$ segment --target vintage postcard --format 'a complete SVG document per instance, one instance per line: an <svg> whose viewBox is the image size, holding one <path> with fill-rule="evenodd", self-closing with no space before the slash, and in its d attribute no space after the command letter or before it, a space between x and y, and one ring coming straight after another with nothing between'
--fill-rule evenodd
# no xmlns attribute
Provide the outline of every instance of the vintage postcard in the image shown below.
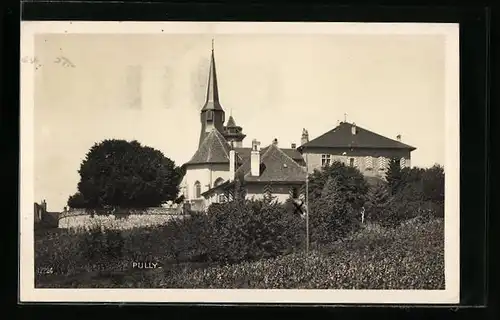
<svg viewBox="0 0 500 320"><path fill-rule="evenodd" d="M458 24L291 23L111 22L29 22L22 22L21 31L20 302L34 302L334 303L448 304L459 302L459 35Z"/></svg>

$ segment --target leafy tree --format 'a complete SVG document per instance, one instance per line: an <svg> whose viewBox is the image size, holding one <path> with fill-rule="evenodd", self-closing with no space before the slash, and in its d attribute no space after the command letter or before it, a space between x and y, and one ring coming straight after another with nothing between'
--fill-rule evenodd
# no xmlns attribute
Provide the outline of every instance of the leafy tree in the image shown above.
<svg viewBox="0 0 500 320"><path fill-rule="evenodd" d="M321 197L324 188L327 182L330 178L334 178L338 182L337 191L342 194L344 199L354 208L357 209L362 207L366 199L366 195L368 191L368 185L361 172L357 169L346 165L340 162L333 162L331 165L324 167L320 170L316 169L309 177L309 202L312 203Z"/></svg>
<svg viewBox="0 0 500 320"><path fill-rule="evenodd" d="M89 206L88 205L83 196L80 192L76 192L75 194L70 196L67 202L68 207L73 208L86 208Z"/></svg>
<svg viewBox="0 0 500 320"><path fill-rule="evenodd" d="M389 163L389 167L386 173L386 180L388 185L389 191L391 195L398 193L403 186L403 173L401 168L399 159L395 158L392 158Z"/></svg>
<svg viewBox="0 0 500 320"><path fill-rule="evenodd" d="M353 208L352 204L347 199L348 194L341 191L342 187L339 177L329 177L322 191L320 198L313 202L309 216L311 229L311 240L318 244L326 244L343 237L355 228L358 224L356 212Z"/></svg>
<svg viewBox="0 0 500 320"><path fill-rule="evenodd" d="M390 195L388 189L387 184L380 183L371 187L369 191L367 196L366 209L366 219L370 221L379 221L383 219L385 214L387 214L388 205L390 200Z"/></svg>
<svg viewBox="0 0 500 320"><path fill-rule="evenodd" d="M423 193L426 201L431 201L436 203L440 203L444 202L445 184L445 177L444 168L437 164L432 167L425 170L422 175L422 183Z"/></svg>
<svg viewBox="0 0 500 320"><path fill-rule="evenodd" d="M119 207L130 208L141 208L160 205L167 200L176 200L179 190L179 185L182 175L182 169L175 166L173 161L164 156L162 152L134 141L110 139L93 145L81 164L79 171L80 179L78 186L78 193L71 197L68 205L74 204L79 201L89 208Z"/></svg>

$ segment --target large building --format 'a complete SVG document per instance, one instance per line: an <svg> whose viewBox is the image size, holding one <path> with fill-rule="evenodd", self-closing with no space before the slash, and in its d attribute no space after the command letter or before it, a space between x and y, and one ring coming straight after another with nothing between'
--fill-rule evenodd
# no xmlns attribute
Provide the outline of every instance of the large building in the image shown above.
<svg viewBox="0 0 500 320"><path fill-rule="evenodd" d="M415 148L346 122L341 123L334 129L310 141L307 130L303 129L300 147L292 144L290 148L281 148L275 138L269 145L261 147L260 142L253 140L249 148L243 147L243 142L246 137L241 126L237 125L235 120L231 115L225 124L225 112L220 102L214 52L212 47L206 99L200 113L201 129L197 151L184 166L186 173L181 184L181 193L194 210L202 210L212 203L230 200L232 196L230 192L236 178L244 182L246 198L261 198L266 194L271 194L281 202L290 197L300 197L307 173L338 160L360 169L365 175L383 177L389 158L397 157L401 159L402 166L410 166L410 154Z"/></svg>
<svg viewBox="0 0 500 320"><path fill-rule="evenodd" d="M315 169L339 161L349 166L353 166L360 170L365 176L371 177L384 178L388 165L389 159L394 158L399 159L401 167L410 167L411 161L411 153L415 148L401 142L401 135L398 135L395 140L383 136L358 126L354 123L341 122L338 126L309 142L308 132L304 129L301 141L301 145L298 149L303 156L307 161L308 170L311 172Z"/></svg>

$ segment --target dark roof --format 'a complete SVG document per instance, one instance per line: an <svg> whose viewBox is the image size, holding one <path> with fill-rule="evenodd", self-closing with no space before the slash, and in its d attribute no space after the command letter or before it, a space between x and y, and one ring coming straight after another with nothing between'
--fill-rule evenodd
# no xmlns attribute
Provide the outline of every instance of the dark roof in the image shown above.
<svg viewBox="0 0 500 320"><path fill-rule="evenodd" d="M303 156L302 155L298 150L289 148L280 148L281 152L282 151L288 156L294 160L298 162L303 162L304 160ZM252 148L235 148L235 150L239 155L242 160L242 162L245 162L250 159L251 149ZM261 149L261 153L264 153L267 149L269 147L266 147Z"/></svg>
<svg viewBox="0 0 500 320"><path fill-rule="evenodd" d="M206 101L201 111L210 110L223 110L223 109L219 101L218 84L217 79L216 68L215 64L214 51L212 50L210 65L208 82L207 86L207 90Z"/></svg>
<svg viewBox="0 0 500 320"><path fill-rule="evenodd" d="M289 156L274 144L271 145L261 150L261 157L260 161L261 165L261 169L260 176L251 176L251 162L248 158L236 171L236 176L243 176L244 180L250 182L300 182L305 181L306 176L306 172L305 168L301 166Z"/></svg>
<svg viewBox="0 0 500 320"><path fill-rule="evenodd" d="M378 134L363 128L356 125L356 133L354 136L351 129L353 125L346 122L341 122L337 127L299 147L299 149L308 148L338 148L336 147L347 148L355 147L360 148L378 148L401 149L408 149L411 151L415 150L416 148Z"/></svg>
<svg viewBox="0 0 500 320"><path fill-rule="evenodd" d="M229 152L231 148L230 146L220 132L214 127L205 138L200 146L192 158L186 164L222 163L229 163Z"/></svg>

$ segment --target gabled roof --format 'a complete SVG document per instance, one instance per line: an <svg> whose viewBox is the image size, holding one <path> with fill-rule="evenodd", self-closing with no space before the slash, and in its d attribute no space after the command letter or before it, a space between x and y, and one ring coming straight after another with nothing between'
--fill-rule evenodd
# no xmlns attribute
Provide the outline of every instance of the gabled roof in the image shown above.
<svg viewBox="0 0 500 320"><path fill-rule="evenodd" d="M411 151L415 150L417 148L383 136L363 128L356 125L356 134L352 135L352 130L353 124L345 122L341 122L337 127L299 147L299 149L310 148L377 148L400 149L407 149Z"/></svg>
<svg viewBox="0 0 500 320"><path fill-rule="evenodd" d="M302 155L297 149L289 148L280 148L280 150L286 154L288 156L297 162L303 162L304 160L303 156ZM235 148L235 150L239 155L242 160L242 162L245 162L250 159L251 149L252 148L246 147L242 147L240 148ZM265 152L269 146L266 147L261 149L261 154L265 153Z"/></svg>
<svg viewBox="0 0 500 320"><path fill-rule="evenodd" d="M220 132L215 128L209 132L192 158L185 164L194 164L217 163L229 163L229 154L231 147Z"/></svg>
<svg viewBox="0 0 500 320"><path fill-rule="evenodd" d="M251 162L249 158L237 169L235 175L238 176L243 176L244 181L253 182L304 182L306 177L306 172L305 168L301 166L274 144L272 144L261 151L260 165L261 169L260 176L251 176Z"/></svg>

